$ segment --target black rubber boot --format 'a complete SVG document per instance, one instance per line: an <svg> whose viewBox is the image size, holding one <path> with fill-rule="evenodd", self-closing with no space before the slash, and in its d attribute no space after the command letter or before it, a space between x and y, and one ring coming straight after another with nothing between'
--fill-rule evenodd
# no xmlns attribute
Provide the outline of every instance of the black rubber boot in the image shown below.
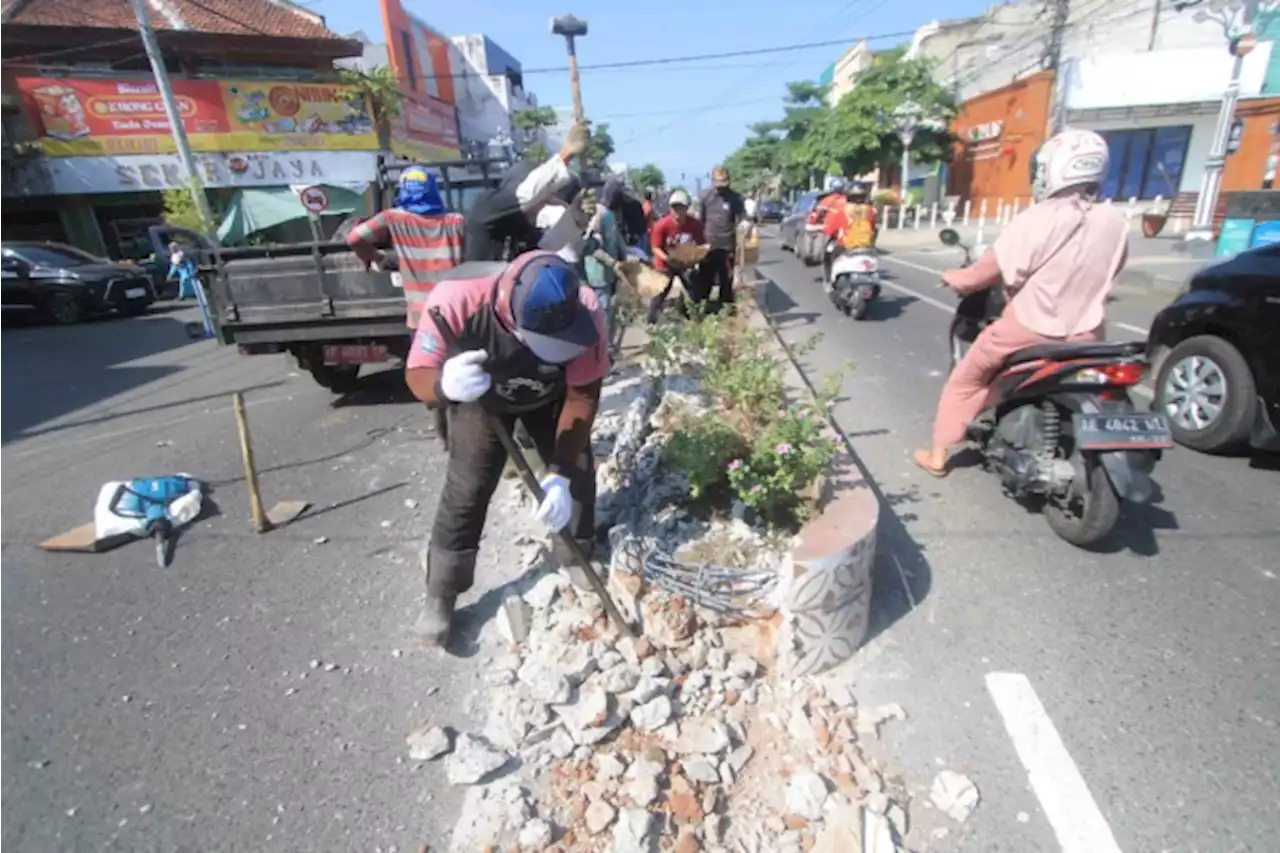
<svg viewBox="0 0 1280 853"><path fill-rule="evenodd" d="M412 630L425 645L441 647L447 644L458 595L471 587L474 581L474 572L478 551L448 552L429 548L421 552L421 559L426 578L427 595L424 608Z"/></svg>
<svg viewBox="0 0 1280 853"><path fill-rule="evenodd" d="M442 647L447 644L456 605L456 596L438 597L428 594L424 608L413 627L413 632L424 645L432 647Z"/></svg>

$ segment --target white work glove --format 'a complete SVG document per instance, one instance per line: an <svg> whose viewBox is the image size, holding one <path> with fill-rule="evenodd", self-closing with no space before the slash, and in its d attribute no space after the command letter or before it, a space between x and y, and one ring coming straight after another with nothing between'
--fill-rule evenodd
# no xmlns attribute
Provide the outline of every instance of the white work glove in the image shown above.
<svg viewBox="0 0 1280 853"><path fill-rule="evenodd" d="M568 480L561 475L551 474L544 478L540 484L544 496L534 515L535 520L546 526L550 532L557 533L570 523L572 512L572 499Z"/></svg>
<svg viewBox="0 0 1280 853"><path fill-rule="evenodd" d="M441 372L440 389L449 401L457 403L467 403L477 400L489 390L492 384L492 376L482 368L488 357L486 350L472 350L452 357L445 361Z"/></svg>

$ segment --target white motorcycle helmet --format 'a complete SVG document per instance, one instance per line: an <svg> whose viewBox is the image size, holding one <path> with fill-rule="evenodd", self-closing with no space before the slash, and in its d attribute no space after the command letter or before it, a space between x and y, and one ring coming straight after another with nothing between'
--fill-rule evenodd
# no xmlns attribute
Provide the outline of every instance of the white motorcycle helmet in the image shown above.
<svg viewBox="0 0 1280 853"><path fill-rule="evenodd" d="M1068 129L1047 140L1031 158L1031 180L1034 199L1039 202L1057 195L1067 189L1086 184L1101 184L1108 172L1109 150L1106 142L1098 133L1088 130Z"/></svg>

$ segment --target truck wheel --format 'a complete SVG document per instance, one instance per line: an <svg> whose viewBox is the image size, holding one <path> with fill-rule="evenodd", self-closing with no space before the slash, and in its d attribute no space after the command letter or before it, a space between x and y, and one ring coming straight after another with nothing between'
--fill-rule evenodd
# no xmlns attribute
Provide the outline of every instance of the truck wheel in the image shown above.
<svg viewBox="0 0 1280 853"><path fill-rule="evenodd" d="M84 311L80 301L75 295L67 292L57 291L49 295L45 300L43 308L48 317L60 325L70 325L78 323L83 317Z"/></svg>
<svg viewBox="0 0 1280 853"><path fill-rule="evenodd" d="M1256 383L1248 364L1238 350L1228 342L1211 334L1189 338L1177 345L1164 357L1156 381L1154 410L1168 416L1174 437L1180 444L1202 452L1213 453L1231 450L1247 441L1253 424L1257 403Z"/></svg>
<svg viewBox="0 0 1280 853"><path fill-rule="evenodd" d="M321 363L309 365L309 370L314 379L318 384L334 393L341 394L349 393L357 389L358 383L359 365L328 365Z"/></svg>

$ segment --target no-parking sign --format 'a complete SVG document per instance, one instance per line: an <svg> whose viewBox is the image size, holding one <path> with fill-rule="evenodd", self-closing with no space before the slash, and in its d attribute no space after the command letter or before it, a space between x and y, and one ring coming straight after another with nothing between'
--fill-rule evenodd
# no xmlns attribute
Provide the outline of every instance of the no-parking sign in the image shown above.
<svg viewBox="0 0 1280 853"><path fill-rule="evenodd" d="M320 186L309 186L299 191L299 197L305 209L313 215L319 215L329 208L330 200L329 195L326 189Z"/></svg>

